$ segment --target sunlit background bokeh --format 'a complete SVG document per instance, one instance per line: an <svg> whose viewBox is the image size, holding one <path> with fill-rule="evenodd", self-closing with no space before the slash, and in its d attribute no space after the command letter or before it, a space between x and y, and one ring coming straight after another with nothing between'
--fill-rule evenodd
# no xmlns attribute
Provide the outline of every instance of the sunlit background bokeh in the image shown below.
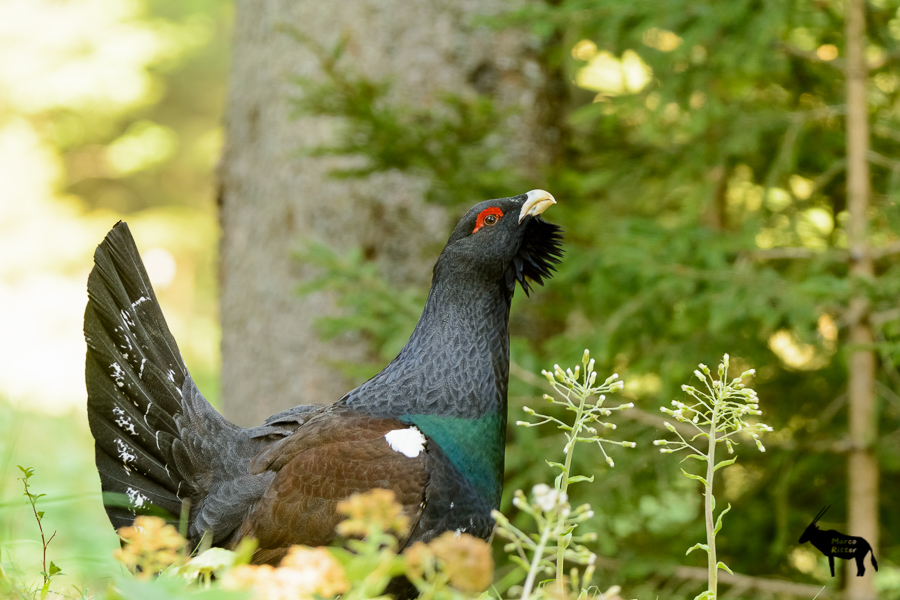
<svg viewBox="0 0 900 600"><path fill-rule="evenodd" d="M0 556L30 569L39 551L37 531L24 506L16 464L35 467L34 492L46 494L47 525L58 532L54 545L56 561L67 574L88 576L107 561L115 540L106 526L91 462L93 458L85 414L83 312L93 249L116 220L129 221L184 357L209 398L216 403L219 354L215 269L217 236L214 171L221 149L231 5L217 0L1 0L0 5Z"/></svg>

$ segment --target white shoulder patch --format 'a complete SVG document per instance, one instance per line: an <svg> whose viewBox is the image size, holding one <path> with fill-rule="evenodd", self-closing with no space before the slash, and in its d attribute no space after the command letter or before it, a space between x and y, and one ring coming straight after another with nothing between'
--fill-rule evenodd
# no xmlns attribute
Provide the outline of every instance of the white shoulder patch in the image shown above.
<svg viewBox="0 0 900 600"><path fill-rule="evenodd" d="M406 429L393 430L385 434L385 438L392 450L399 452L410 458L418 456L425 448L426 438L416 427L412 426Z"/></svg>

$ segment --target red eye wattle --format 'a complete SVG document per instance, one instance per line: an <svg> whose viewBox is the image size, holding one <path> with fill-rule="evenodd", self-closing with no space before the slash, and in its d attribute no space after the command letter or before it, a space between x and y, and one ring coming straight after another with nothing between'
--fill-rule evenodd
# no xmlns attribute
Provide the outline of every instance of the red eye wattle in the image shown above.
<svg viewBox="0 0 900 600"><path fill-rule="evenodd" d="M476 232L484 226L491 226L497 223L504 213L497 207L489 207L481 212L478 216L476 221L476 225L472 233Z"/></svg>

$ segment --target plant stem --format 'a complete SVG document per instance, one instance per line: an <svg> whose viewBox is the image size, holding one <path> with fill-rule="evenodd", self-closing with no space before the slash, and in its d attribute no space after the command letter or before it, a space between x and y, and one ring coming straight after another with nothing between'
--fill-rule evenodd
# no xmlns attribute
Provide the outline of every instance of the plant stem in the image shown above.
<svg viewBox="0 0 900 600"><path fill-rule="evenodd" d="M715 466L715 453L718 405L714 397L712 416L710 420L709 441L707 456L707 465L705 499L705 511L707 535L708 557L708 590L712 595L712 600L717 599L717 564L713 512L714 508L713 485Z"/></svg>
<svg viewBox="0 0 900 600"><path fill-rule="evenodd" d="M571 434L568 436L570 441L568 443L564 470L561 476L560 493L566 493L568 485L572 459L576 442L582 426L582 421L586 396L583 394L578 394L581 396ZM564 574L564 555L568 544L560 537L557 545L556 578L558 582L563 580ZM561 525L564 517L561 513L558 518ZM586 383L589 375L585 369L585 375ZM560 532L565 528L559 527Z"/></svg>
<svg viewBox="0 0 900 600"><path fill-rule="evenodd" d="M35 497L30 491L28 481L28 476L21 478L23 482L26 496L32 508L35 519L39 528L42 545L42 569L43 581L42 598L46 596L47 591L50 578L49 572L47 566L47 548L50 542L55 537L56 533L55 531L49 540L46 539L42 525L41 518L36 508L36 501Z"/></svg>
<svg viewBox="0 0 900 600"><path fill-rule="evenodd" d="M530 563L529 571L523 589L521 600L529 600L530 596L539 567L540 561L542 557L544 549L549 539L551 531L550 522L546 521L539 543L535 549L531 564Z"/></svg>

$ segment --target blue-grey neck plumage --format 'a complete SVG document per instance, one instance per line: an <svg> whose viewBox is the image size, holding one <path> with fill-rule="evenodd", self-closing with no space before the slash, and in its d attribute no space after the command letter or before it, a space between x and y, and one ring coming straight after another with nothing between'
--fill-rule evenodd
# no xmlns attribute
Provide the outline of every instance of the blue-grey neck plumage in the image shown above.
<svg viewBox="0 0 900 600"><path fill-rule="evenodd" d="M508 318L512 294L504 285L476 280L460 269L444 268L439 260L435 268L435 278L421 317L408 342L395 359L380 373L345 396L343 401L349 407L361 409L370 414L393 416L419 414L463 418L476 418L498 411L505 411L508 380L509 350Z"/></svg>

